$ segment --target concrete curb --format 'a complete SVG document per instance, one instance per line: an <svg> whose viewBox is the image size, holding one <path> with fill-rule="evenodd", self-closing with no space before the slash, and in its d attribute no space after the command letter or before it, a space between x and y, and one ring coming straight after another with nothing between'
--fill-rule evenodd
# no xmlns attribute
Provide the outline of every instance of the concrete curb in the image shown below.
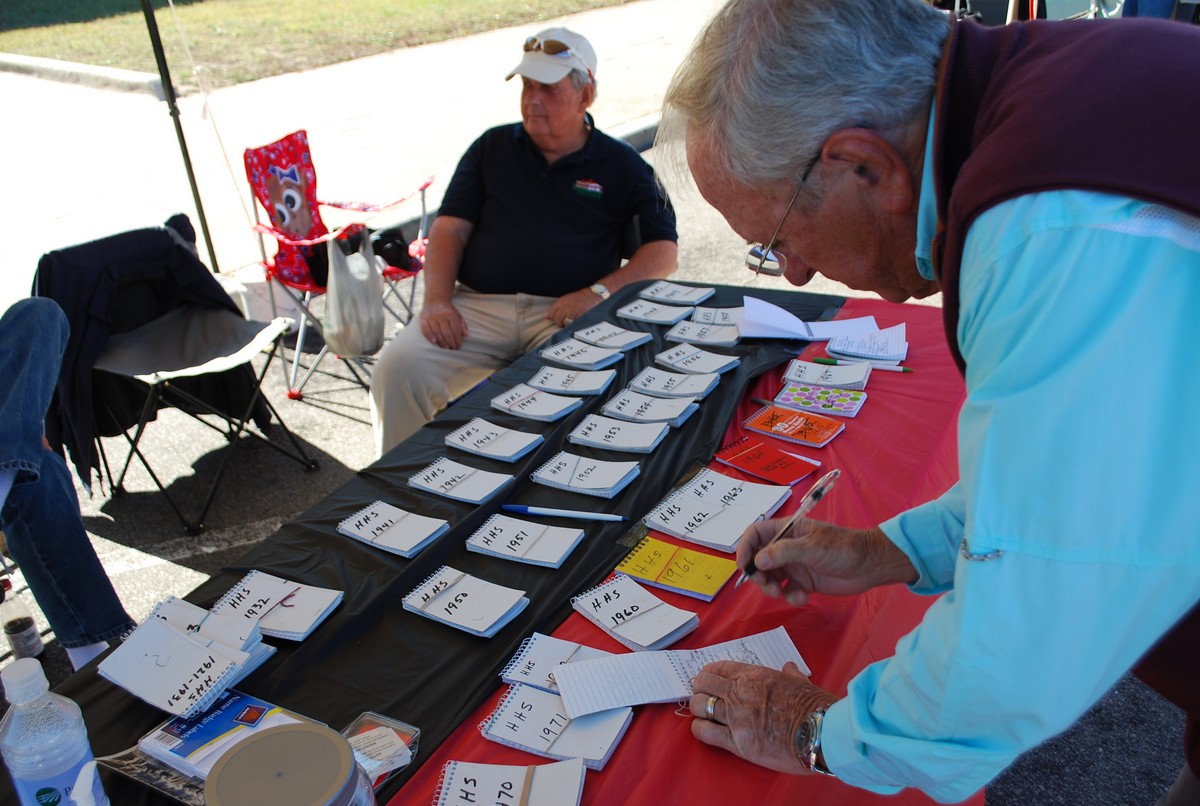
<svg viewBox="0 0 1200 806"><path fill-rule="evenodd" d="M0 70L24 74L46 79L92 87L134 92L146 92L161 100L165 99L159 75L117 68L75 63L45 58L10 54L0 54Z"/></svg>

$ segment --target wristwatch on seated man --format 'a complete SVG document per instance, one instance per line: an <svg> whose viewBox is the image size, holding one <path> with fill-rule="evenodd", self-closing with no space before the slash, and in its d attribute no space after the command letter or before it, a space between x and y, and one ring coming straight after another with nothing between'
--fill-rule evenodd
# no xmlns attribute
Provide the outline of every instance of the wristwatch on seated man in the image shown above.
<svg viewBox="0 0 1200 806"><path fill-rule="evenodd" d="M834 775L825 764L821 746L821 730L823 719L828 707L824 706L809 714L797 729L793 741L795 751L801 761L809 771L825 775Z"/></svg>
<svg viewBox="0 0 1200 806"><path fill-rule="evenodd" d="M590 290L601 298L601 300L607 300L611 295L611 293L607 287L601 283L596 283L590 286Z"/></svg>

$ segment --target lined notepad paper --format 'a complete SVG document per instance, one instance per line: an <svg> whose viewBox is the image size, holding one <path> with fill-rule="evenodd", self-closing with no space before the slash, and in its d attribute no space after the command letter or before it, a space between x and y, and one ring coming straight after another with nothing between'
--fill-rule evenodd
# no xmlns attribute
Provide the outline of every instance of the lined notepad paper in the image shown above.
<svg viewBox="0 0 1200 806"><path fill-rule="evenodd" d="M729 660L781 670L787 662L795 663L805 675L812 674L785 629L778 627L770 631L693 650L672 650L621 654L567 664L559 668L556 677L567 715L576 718L622 706L684 700L692 695L691 681L704 665L721 660Z"/></svg>

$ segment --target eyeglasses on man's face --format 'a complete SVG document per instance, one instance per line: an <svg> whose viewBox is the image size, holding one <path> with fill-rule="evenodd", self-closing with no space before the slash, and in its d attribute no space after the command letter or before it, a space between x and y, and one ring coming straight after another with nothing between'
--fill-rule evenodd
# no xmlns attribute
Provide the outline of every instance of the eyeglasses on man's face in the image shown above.
<svg viewBox="0 0 1200 806"><path fill-rule="evenodd" d="M802 189L820 158L820 151L817 155L808 163L783 214L770 240L765 244L760 243L752 245L747 255L746 262L748 268L754 271L755 275L782 276L786 271L786 258L783 254L774 251L782 228Z"/></svg>

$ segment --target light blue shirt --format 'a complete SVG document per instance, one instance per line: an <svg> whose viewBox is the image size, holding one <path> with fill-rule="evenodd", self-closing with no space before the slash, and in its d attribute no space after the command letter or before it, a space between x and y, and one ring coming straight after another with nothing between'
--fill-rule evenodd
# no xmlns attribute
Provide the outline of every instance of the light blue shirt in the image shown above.
<svg viewBox="0 0 1200 806"><path fill-rule="evenodd" d="M883 530L908 556L921 575L913 590L942 595L915 630L899 642L894 657L867 667L826 714L821 738L826 762L839 779L884 794L912 785L945 802L968 798L1027 749L1066 729L1125 674L1151 644L1200 599L1200 238L1200 220L1130 199L1086 191L1029 194L1003 203L981 215L970 229L962 262L958 341L967 365L967 395L958 423L960 482L941 497L882 524ZM936 224L930 144L928 140L918 219L920 260L926 258Z"/></svg>

